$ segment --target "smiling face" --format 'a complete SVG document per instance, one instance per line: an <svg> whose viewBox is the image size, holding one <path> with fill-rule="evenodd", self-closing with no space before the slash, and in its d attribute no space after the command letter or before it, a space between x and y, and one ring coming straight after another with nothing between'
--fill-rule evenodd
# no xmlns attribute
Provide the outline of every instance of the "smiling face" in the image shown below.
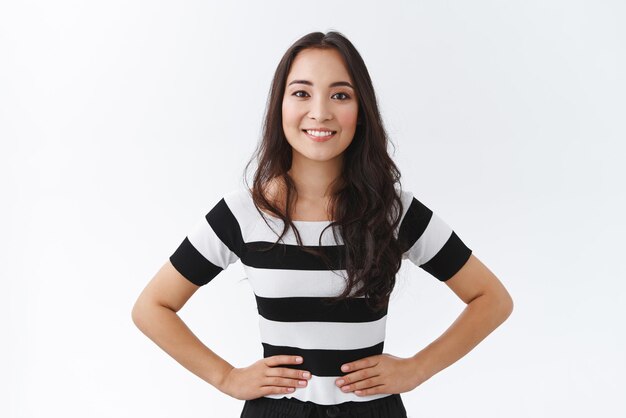
<svg viewBox="0 0 626 418"><path fill-rule="evenodd" d="M306 49L299 52L293 62L288 75L282 105L282 120L284 133L293 150L293 165L299 165L306 162L341 162L342 154L352 141L357 126L358 102L351 78L340 53L334 49ZM329 137L311 135L304 131L316 128L335 132Z"/></svg>

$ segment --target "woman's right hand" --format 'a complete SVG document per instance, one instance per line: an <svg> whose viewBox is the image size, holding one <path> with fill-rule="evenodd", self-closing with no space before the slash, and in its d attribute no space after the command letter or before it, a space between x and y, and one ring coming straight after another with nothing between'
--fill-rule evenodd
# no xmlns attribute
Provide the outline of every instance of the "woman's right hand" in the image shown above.
<svg viewBox="0 0 626 418"><path fill-rule="evenodd" d="M303 361L296 361L299 356L285 355L278 355L260 359L248 367L240 368L232 368L223 379L218 389L224 393L234 398L241 400L248 400L255 399L270 394L294 393L295 388L301 388L306 387L311 376L309 372L301 370L284 367L275 367L284 364L301 364ZM301 385L299 382L305 382Z"/></svg>

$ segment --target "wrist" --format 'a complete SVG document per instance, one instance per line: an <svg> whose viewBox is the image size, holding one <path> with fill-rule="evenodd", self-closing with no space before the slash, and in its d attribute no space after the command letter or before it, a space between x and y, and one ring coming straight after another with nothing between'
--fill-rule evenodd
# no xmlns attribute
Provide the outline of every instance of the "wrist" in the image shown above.
<svg viewBox="0 0 626 418"><path fill-rule="evenodd" d="M409 359L412 361L413 375L417 382L417 386L421 385L433 375L429 371L427 366L428 364L422 353L418 353Z"/></svg>
<svg viewBox="0 0 626 418"><path fill-rule="evenodd" d="M218 373L214 381L215 382L211 382L217 389L223 392L224 392L224 389L227 378L229 374L234 368L235 367L227 363L228 364L221 368L220 373Z"/></svg>

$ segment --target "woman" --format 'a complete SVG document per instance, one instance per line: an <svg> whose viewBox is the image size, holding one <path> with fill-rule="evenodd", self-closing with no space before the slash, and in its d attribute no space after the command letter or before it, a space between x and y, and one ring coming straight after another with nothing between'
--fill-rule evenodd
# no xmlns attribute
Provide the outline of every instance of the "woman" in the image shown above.
<svg viewBox="0 0 626 418"><path fill-rule="evenodd" d="M369 75L360 54L342 34L334 32L314 32L302 37L289 48L278 65L271 88L262 140L256 153L258 162L252 189L237 189L223 196L198 223L140 295L132 311L133 321L143 332L182 365L229 396L245 401L241 417L308 417L312 416L379 417L407 417L400 393L410 391L466 354L506 319L512 311L512 299L500 281L481 262L446 223L409 192L400 188L400 173L387 152L388 142ZM257 300L264 357L248 367L236 368L201 343L175 314L195 291L237 260L243 263ZM401 358L382 352L388 299L403 259L408 259L444 283L468 306L445 333L411 358Z"/></svg>

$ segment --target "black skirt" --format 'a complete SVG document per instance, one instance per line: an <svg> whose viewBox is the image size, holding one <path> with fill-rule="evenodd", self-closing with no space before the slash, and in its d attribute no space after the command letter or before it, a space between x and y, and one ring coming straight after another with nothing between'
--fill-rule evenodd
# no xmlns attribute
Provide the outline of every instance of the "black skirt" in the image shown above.
<svg viewBox="0 0 626 418"><path fill-rule="evenodd" d="M330 417L353 418L407 418L407 413L400 394L392 394L385 397L369 401L360 402L350 401L335 405L320 405L309 401L305 402L294 398L284 398L278 399L262 397L251 400L246 399L240 418L326 418Z"/></svg>

